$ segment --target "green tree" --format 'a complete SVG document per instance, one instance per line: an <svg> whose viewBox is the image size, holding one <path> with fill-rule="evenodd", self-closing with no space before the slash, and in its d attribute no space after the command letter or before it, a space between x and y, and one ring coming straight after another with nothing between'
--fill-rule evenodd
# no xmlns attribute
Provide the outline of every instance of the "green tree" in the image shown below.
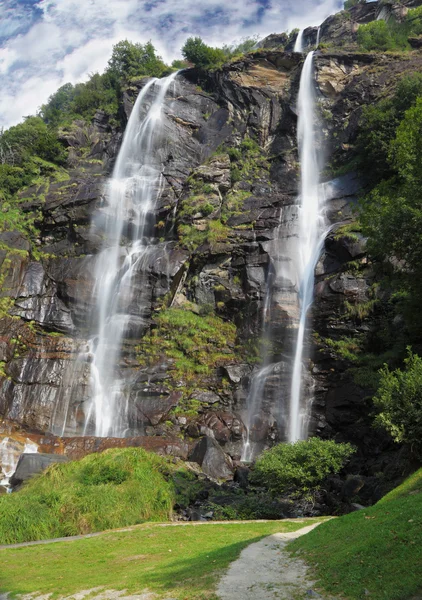
<svg viewBox="0 0 422 600"><path fill-rule="evenodd" d="M399 82L393 96L382 100L378 104L365 106L360 121L360 131L357 141L357 149L360 159L360 165L363 171L366 171L371 180L375 183L383 178L391 177L392 168L390 157L390 147L398 126L403 119L405 112L415 104L418 97L422 95L422 73L414 73L403 77Z"/></svg>
<svg viewBox="0 0 422 600"><path fill-rule="evenodd" d="M398 369L392 371L386 366L380 371L381 375L380 385L374 400L375 405L380 411L375 420L376 424L387 430L396 442L404 442L410 444L416 455L422 459L422 358L412 353L409 347L404 370Z"/></svg>
<svg viewBox="0 0 422 600"><path fill-rule="evenodd" d="M366 2L366 0L346 0L344 3L344 9L347 10L348 10L353 7L358 5L359 4L365 4Z"/></svg>
<svg viewBox="0 0 422 600"><path fill-rule="evenodd" d="M395 43L390 29L385 21L380 20L378 21L374 21L360 26L357 33L357 39L359 46L368 51L374 50L385 51L395 47Z"/></svg>
<svg viewBox="0 0 422 600"><path fill-rule="evenodd" d="M196 67L207 70L208 69L217 68L225 62L227 58L224 50L207 46L200 37L190 37L185 43L182 49L182 53L185 58Z"/></svg>
<svg viewBox="0 0 422 600"><path fill-rule="evenodd" d="M162 60L160 56L157 55L154 47L150 41L145 44L135 43L124 40L114 46L111 58L110 58L106 72L115 77L122 80L145 76L160 77L168 68Z"/></svg>
<svg viewBox="0 0 422 600"><path fill-rule="evenodd" d="M309 491L318 487L328 475L339 472L349 457L353 454L354 450L350 444L337 443L331 440L324 440L315 437L305 441L280 444L266 451L257 459L254 470L251 474L251 482L264 487L274 494L279 494L289 491Z"/></svg>
<svg viewBox="0 0 422 600"><path fill-rule="evenodd" d="M30 116L26 118L23 122L3 132L0 138L0 146L10 148L13 153L13 164L21 166L31 156L37 156L43 160L59 164L64 164L66 160L66 154L63 145L59 142L56 132L51 128L39 117Z"/></svg>

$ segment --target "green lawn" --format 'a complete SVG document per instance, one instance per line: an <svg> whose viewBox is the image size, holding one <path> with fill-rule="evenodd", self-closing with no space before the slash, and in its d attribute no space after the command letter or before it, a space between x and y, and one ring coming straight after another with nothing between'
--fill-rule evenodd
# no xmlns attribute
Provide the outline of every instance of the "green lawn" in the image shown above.
<svg viewBox="0 0 422 600"><path fill-rule="evenodd" d="M372 600L407 600L422 590L422 468L400 486L386 496L374 506L325 523L313 531L292 543L289 547L293 552L298 552L313 568L322 590L352 600L360 600L367 596Z"/></svg>
<svg viewBox="0 0 422 600"><path fill-rule="evenodd" d="M112 532L93 538L20 548L0 549L0 590L14 594L35 592L60 594L68 594L101 586L110 589L140 592L146 590L180 599L194 600L214 598L213 591L220 575L230 562L236 559L244 547L272 533L294 531L315 520L309 519L305 521L275 521L259 523L247 522L242 523L166 526L147 523L127 532Z"/></svg>

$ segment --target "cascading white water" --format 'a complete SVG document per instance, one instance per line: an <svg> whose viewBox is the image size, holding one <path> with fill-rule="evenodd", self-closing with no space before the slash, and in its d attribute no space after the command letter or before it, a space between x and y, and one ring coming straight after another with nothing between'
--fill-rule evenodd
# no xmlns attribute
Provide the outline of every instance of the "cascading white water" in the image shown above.
<svg viewBox="0 0 422 600"><path fill-rule="evenodd" d="M301 184L299 200L298 254L296 259L297 278L300 282L300 316L296 342L291 388L290 411L288 439L291 443L307 436L304 427L306 411L301 405L301 396L303 377L303 360L307 313L313 301L314 277L315 267L319 257L323 241L327 230L323 189L319 184L320 173L317 155L317 142L315 134L315 99L313 57L314 53L310 52L307 56L301 74L298 102L298 141L301 170Z"/></svg>
<svg viewBox="0 0 422 600"><path fill-rule="evenodd" d="M317 31L316 48L318 49L320 42L321 31L321 27L319 26Z"/></svg>
<svg viewBox="0 0 422 600"><path fill-rule="evenodd" d="M302 28L298 33L296 38L294 48L294 52L302 53L304 49L303 46L303 39L304 31Z"/></svg>
<svg viewBox="0 0 422 600"><path fill-rule="evenodd" d="M326 186L319 183L319 167L317 155L316 117L313 63L313 51L306 58L301 75L298 102L298 140L301 169L300 191L295 204L281 208L280 221L269 251L272 261L271 269L272 274L267 283L267 290L264 306L264 338L271 334L268 327L270 307L278 307L289 317L294 337L294 343L291 363L286 357L279 363L271 363L272 357L265 357L263 367L253 376L247 401L248 408L245 420L246 432L241 460L248 462L252 461L260 447L258 443L260 422L268 412L267 383L274 391L274 385L278 386L279 406L271 417L276 418L280 434L291 442L307 437L308 410L311 398L303 393L303 364L307 315L313 300L314 272L328 228L325 218L325 196ZM286 386L279 384L286 381Z"/></svg>
<svg viewBox="0 0 422 600"><path fill-rule="evenodd" d="M139 272L149 247L154 208L163 188L161 156L157 149L163 146L163 122L162 107L166 94L177 75L176 72L163 80L153 79L147 83L138 96L127 125L122 144L106 194L107 202L93 226L102 230L105 243L95 262L95 313L92 317L97 326L89 342L89 350L85 357L89 359L91 370L91 399L84 408L85 416L84 434L93 433L98 437L123 436L128 426L128 395L118 368L124 335L129 324L142 326L142 308L134 295L132 280L135 271ZM151 105L145 110L144 104L155 91ZM135 313L131 314L133 304L138 304Z"/></svg>
<svg viewBox="0 0 422 600"><path fill-rule="evenodd" d="M12 438L4 437L0 443L0 487L5 487L7 491L11 491L9 484L10 479L15 472L18 461L21 454L28 453L38 453L38 445L28 439L24 442L18 441Z"/></svg>

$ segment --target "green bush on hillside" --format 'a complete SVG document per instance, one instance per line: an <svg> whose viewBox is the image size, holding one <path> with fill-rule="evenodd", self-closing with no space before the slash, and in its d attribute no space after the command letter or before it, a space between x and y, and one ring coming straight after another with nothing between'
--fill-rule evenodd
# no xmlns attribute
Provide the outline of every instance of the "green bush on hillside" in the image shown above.
<svg viewBox="0 0 422 600"><path fill-rule="evenodd" d="M163 458L139 448L108 450L100 454L92 454L79 461L51 465L44 473L33 478L16 493L0 497L0 543L12 543L81 534L131 525L148 521L164 521L170 518L175 496L173 483L167 480L165 474L169 472L169 466Z"/></svg>
<svg viewBox="0 0 422 600"><path fill-rule="evenodd" d="M371 50L382 51L393 49L396 45L390 29L385 21L381 20L377 21L374 21L360 26L357 33L357 39L358 43L364 50L371 51Z"/></svg>
<svg viewBox="0 0 422 600"><path fill-rule="evenodd" d="M391 372L386 365L381 371L380 385L374 400L375 405L380 411L375 420L376 424L386 429L396 442L405 442L409 444L417 455L422 459L422 358L408 350L408 356L405 360L405 370L397 369Z"/></svg>
<svg viewBox="0 0 422 600"><path fill-rule="evenodd" d="M251 474L251 483L264 487L274 494L280 494L290 491L300 491L307 492L318 487L328 475L338 473L354 451L352 445L339 443L314 437L306 441L280 444L266 451L257 459L254 470Z"/></svg>
<svg viewBox="0 0 422 600"><path fill-rule="evenodd" d="M200 37L190 37L185 43L182 49L182 54L185 59L197 67L205 70L219 67L228 59L223 49L211 47L205 44Z"/></svg>

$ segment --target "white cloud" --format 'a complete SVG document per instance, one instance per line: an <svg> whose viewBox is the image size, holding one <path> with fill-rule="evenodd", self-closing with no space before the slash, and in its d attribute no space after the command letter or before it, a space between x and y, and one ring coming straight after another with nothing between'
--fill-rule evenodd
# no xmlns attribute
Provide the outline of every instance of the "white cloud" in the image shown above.
<svg viewBox="0 0 422 600"><path fill-rule="evenodd" d="M294 28L317 24L341 7L343 0L212 0L41 0L37 5L41 18L32 22L27 12L20 15L27 30L10 37L5 48L0 48L0 86L3 91L0 101L0 126L14 124L25 115L32 113L61 85L69 81L73 83L86 79L89 73L103 70L111 53L113 44L122 39L145 42L150 39L166 60L178 57L185 39L191 35L200 35L207 43L216 44L229 43L244 36L256 34L261 36ZM9 17L15 0L0 1L0 6L5 4ZM16 15L8 26L16 29Z"/></svg>

